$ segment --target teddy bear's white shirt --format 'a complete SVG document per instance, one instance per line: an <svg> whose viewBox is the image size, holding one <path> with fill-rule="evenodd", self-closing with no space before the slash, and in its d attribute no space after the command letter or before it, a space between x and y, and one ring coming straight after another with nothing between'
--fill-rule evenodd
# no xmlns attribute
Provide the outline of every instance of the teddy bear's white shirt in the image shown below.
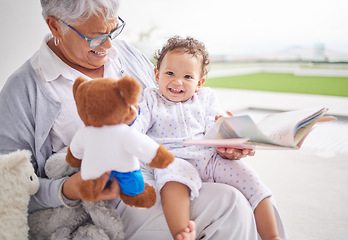
<svg viewBox="0 0 348 240"><path fill-rule="evenodd" d="M75 158L82 159L81 168L81 176L83 180L94 179L98 178L106 172L114 170L120 172L129 172L141 169L140 168L139 160L149 164L156 155L159 145L151 139L151 138L124 124L118 124L120 125L109 126L105 126L98 128L89 126L80 128L74 136L70 145L70 150Z"/></svg>

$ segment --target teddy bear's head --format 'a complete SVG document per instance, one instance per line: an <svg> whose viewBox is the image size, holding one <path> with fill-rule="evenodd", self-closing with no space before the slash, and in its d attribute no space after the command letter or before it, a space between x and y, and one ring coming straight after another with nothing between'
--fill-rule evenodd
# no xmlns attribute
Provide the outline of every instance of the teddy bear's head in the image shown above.
<svg viewBox="0 0 348 240"><path fill-rule="evenodd" d="M89 81L88 81L82 77L77 78L73 87L73 92L78 112L82 120L86 126L101 127L105 125L114 125L123 123L128 125L131 124L138 114L138 109L137 105L141 91L141 86L135 78L129 76L125 76L119 80L108 78L99 78Z"/></svg>

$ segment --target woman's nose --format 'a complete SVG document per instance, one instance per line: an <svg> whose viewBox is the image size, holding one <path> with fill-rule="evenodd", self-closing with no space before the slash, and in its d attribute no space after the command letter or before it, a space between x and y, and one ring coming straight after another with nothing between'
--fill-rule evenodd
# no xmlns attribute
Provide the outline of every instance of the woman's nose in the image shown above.
<svg viewBox="0 0 348 240"><path fill-rule="evenodd" d="M100 46L102 46L107 49L111 48L112 46L112 41L110 37L107 37L107 38L103 44Z"/></svg>

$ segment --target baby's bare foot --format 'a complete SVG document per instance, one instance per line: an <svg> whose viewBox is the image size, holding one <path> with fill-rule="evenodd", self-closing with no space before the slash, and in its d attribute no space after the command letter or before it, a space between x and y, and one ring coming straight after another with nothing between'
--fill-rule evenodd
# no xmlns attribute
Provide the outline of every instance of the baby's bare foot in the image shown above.
<svg viewBox="0 0 348 240"><path fill-rule="evenodd" d="M175 240L195 240L196 236L195 226L195 222L193 221L189 221L188 225L184 230L180 232L176 235Z"/></svg>

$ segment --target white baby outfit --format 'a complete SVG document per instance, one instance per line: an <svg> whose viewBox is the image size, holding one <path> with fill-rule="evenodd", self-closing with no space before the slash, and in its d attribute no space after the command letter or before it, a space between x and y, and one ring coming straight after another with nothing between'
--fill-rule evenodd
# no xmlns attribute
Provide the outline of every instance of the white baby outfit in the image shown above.
<svg viewBox="0 0 348 240"><path fill-rule="evenodd" d="M219 106L215 92L208 88L202 88L193 95L195 96L184 102L173 102L165 98L158 89L152 88L148 88L144 90L144 96L143 101L138 105L142 108L140 115L135 123L135 127L149 136L157 142L164 145L169 151L175 155L174 163L165 169L154 169L157 189L161 189L166 182L171 181L178 181L188 186L191 191L191 199L198 196L198 191L201 186L201 180L206 181L224 183L234 186L244 194L254 209L260 201L271 194L270 190L266 187L248 165L243 161L223 159L216 153L215 149L211 147L188 145L183 144L184 141L195 139L202 139L209 128L211 128L215 121L215 116L220 115L223 113Z"/></svg>

